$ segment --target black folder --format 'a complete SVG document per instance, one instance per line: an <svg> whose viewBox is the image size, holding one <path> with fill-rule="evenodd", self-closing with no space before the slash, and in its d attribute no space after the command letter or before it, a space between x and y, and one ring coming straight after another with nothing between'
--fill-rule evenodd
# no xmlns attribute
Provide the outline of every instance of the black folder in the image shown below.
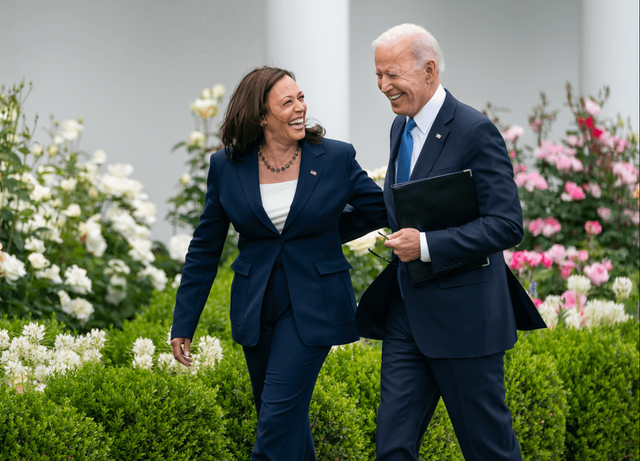
<svg viewBox="0 0 640 461"><path fill-rule="evenodd" d="M458 172L391 185L398 224L399 228L415 228L422 232L441 230L460 226L470 222L480 217L477 202L474 183L471 169ZM424 263L419 259L406 263L411 283L417 283L440 276L478 268L489 265L489 257L484 257L434 274L431 263Z"/></svg>

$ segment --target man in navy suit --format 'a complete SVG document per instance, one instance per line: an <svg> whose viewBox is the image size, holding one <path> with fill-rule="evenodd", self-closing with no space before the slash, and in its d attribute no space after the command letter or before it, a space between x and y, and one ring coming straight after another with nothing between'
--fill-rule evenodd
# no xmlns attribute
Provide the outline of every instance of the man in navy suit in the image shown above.
<svg viewBox="0 0 640 461"><path fill-rule="evenodd" d="M474 109L457 101L440 83L440 74L444 69L442 54L435 38L421 27L405 24L390 29L373 42L378 86L397 115L391 129L391 152L384 193L392 233L385 245L392 248L397 267L387 291L396 293L385 313L385 330L382 354L381 389L377 434L377 461L417 460L422 438L438 402L442 396L466 460L522 460L519 445L513 429L510 411L505 402L504 373L504 355L517 341L516 320L522 307L515 299L501 252L519 243L523 237L522 214L511 165L502 136L490 120ZM398 229L391 190L392 184L466 170L472 170L480 217L462 226L430 232L420 232L416 229ZM405 263L419 258L430 263L435 274L487 256L491 262L488 266L438 277L414 284L410 282Z"/></svg>

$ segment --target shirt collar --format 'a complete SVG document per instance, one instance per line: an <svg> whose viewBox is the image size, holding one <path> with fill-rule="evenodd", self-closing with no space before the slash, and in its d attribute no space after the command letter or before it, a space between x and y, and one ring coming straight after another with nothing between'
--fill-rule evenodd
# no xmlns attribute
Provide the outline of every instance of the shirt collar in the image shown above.
<svg viewBox="0 0 640 461"><path fill-rule="evenodd" d="M417 126L424 135L429 130L435 119L444 102L446 95L445 90L440 83L436 91L429 101L428 101L414 118Z"/></svg>

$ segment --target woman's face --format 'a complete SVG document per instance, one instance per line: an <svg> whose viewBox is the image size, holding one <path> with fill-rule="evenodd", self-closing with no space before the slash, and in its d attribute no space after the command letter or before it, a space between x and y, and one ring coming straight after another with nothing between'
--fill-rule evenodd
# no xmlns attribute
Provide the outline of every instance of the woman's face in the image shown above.
<svg viewBox="0 0 640 461"><path fill-rule="evenodd" d="M288 144L302 140L305 136L305 120L307 107L304 98L303 94L294 80L287 75L281 79L273 86L268 95L268 101L267 114L265 118L267 125L264 130L265 134L265 139L267 143L273 141Z"/></svg>

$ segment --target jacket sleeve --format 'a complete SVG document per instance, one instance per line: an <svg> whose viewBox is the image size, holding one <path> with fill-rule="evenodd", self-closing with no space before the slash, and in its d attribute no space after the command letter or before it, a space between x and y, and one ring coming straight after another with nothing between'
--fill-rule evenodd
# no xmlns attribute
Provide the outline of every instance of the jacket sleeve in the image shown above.
<svg viewBox="0 0 640 461"><path fill-rule="evenodd" d="M342 243L358 238L374 230L388 226L388 219L382 190L367 174L360 166L355 159L355 150L350 143L348 147L349 159L349 173L350 193L347 206L341 215L339 226Z"/></svg>
<svg viewBox="0 0 640 461"><path fill-rule="evenodd" d="M177 292L171 337L184 337L192 339L218 269L219 262L229 227L229 220L219 201L219 184L215 161L212 155L207 182L207 190L204 209L190 244L183 269L181 283Z"/></svg>
<svg viewBox="0 0 640 461"><path fill-rule="evenodd" d="M501 134L491 121L483 118L471 128L464 154L464 168L472 169L480 217L462 226L426 233L434 272L439 272L446 269L445 265L454 262L467 262L499 252L518 244L523 236L522 212L516 184L513 178L513 169Z"/></svg>

